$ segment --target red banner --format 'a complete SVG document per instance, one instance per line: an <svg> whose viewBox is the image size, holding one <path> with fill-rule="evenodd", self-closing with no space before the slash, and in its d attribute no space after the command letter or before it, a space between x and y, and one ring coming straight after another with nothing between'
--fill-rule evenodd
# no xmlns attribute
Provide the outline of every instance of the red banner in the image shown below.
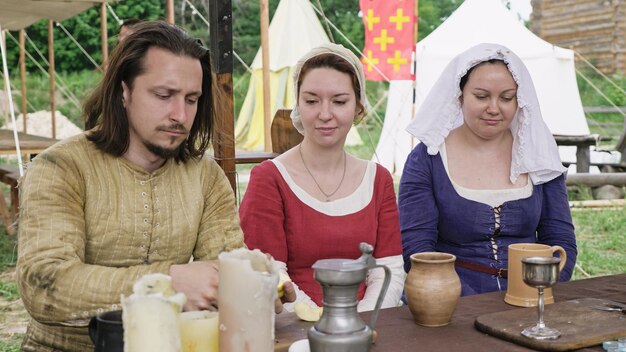
<svg viewBox="0 0 626 352"><path fill-rule="evenodd" d="M394 80L412 80L411 67L411 59L415 44L413 36L415 20L414 7L414 0L360 0L360 7L365 28L365 44L362 60L366 78L373 81Z"/></svg>

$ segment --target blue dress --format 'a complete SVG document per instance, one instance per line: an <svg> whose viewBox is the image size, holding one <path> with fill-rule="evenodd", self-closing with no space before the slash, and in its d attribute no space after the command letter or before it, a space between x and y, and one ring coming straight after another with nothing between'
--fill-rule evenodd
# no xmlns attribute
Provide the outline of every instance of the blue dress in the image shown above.
<svg viewBox="0 0 626 352"><path fill-rule="evenodd" d="M496 268L507 269L508 245L514 243L537 243L562 246L567 254L567 262L559 277L562 282L570 279L575 265L577 252L575 236L567 196L567 192L563 175L543 184L533 186L532 196L526 198L505 202L494 210L491 206L461 197L454 188L446 172L440 154L428 155L426 146L420 142L408 156L402 176L399 189L399 210L405 270L409 271L411 266L410 255L414 253L432 251L451 253L460 259ZM507 280L494 275L474 271L456 266L462 285L462 296L507 289ZM500 213L500 228L496 229L495 210Z"/></svg>

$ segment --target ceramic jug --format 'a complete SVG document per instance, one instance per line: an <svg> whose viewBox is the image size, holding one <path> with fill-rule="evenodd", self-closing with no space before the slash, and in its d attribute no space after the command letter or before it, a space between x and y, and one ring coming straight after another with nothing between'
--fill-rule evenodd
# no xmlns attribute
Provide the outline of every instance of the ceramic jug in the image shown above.
<svg viewBox="0 0 626 352"><path fill-rule="evenodd" d="M461 294L461 285L459 277L454 268L455 256L447 253L433 252L423 252L411 255L411 268L405 281L405 293L408 305L415 322L419 325L431 327L445 326L449 323Z"/></svg>
<svg viewBox="0 0 626 352"><path fill-rule="evenodd" d="M565 250L559 246L549 246L544 244L532 243L517 243L509 245L508 250L508 285L504 300L507 304L524 307L532 307L537 305L538 300L537 289L526 285L523 281L521 260L525 257L534 257L539 256L548 257L552 257L555 252L559 253L561 260L559 266L559 272L562 270L567 260L567 256ZM544 303L549 304L553 303L554 299L551 288L544 289Z"/></svg>
<svg viewBox="0 0 626 352"><path fill-rule="evenodd" d="M91 318L88 329L89 335L95 346L94 352L124 352L123 334L122 311L115 311L107 312Z"/></svg>

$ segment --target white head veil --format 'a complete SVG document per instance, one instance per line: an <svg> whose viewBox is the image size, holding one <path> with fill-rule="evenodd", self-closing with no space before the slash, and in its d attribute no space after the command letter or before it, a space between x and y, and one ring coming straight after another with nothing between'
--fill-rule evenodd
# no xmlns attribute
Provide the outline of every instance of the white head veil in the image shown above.
<svg viewBox="0 0 626 352"><path fill-rule="evenodd" d="M360 97L357 97L364 109L363 115L370 109L370 105L367 99L366 94L365 78L361 61L359 59L355 54L341 45L330 43L326 43L312 49L299 60L296 65L293 76L294 90L296 95L295 99L296 103L290 115L294 126L301 134L304 134L304 129L301 121L301 117L298 108L298 81L301 70L305 62L314 57L324 54L333 54L342 58L352 65L357 76L360 87Z"/></svg>
<svg viewBox="0 0 626 352"><path fill-rule="evenodd" d="M447 66L426 97L415 117L414 121L409 124L406 130L427 146L427 150L430 155L435 155L451 130L461 126L464 122L460 101L461 91L459 85L461 78L473 67L482 62L494 59L504 60L518 87L517 94L518 110L510 126L513 137L512 159L510 175L510 180L514 183L520 174L528 173L533 183L538 184L548 182L566 171L560 160L556 143L551 133L543 120L533 82L527 69L519 57L506 47L496 44L483 43L471 48L454 58Z"/></svg>

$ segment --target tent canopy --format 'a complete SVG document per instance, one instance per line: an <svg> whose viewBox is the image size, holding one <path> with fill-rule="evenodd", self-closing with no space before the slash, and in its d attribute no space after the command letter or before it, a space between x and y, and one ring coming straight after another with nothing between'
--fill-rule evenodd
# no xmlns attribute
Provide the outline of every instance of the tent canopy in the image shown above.
<svg viewBox="0 0 626 352"><path fill-rule="evenodd" d="M282 0L279 4L272 19L269 29L269 37L270 71L278 71L284 68L289 68L294 66L300 58L312 48L330 41L308 0ZM259 48L251 66L252 70L262 69L262 55L261 48Z"/></svg>
<svg viewBox="0 0 626 352"><path fill-rule="evenodd" d="M23 29L40 20L49 19L59 22L76 15L99 3L104 2L104 0L59 0L55 1L49 0L2 0L0 3L0 24L3 30L18 30ZM112 0L108 2L118 1Z"/></svg>
<svg viewBox="0 0 626 352"><path fill-rule="evenodd" d="M529 70L537 92L543 117L551 132L560 135L586 135L590 133L584 114L576 80L573 51L555 46L534 35L498 0L466 0L450 17L428 36L418 43L416 49L416 107L412 108L411 81L395 81L391 83L385 121L376 153L380 163L396 174L401 173L405 160L415 143L405 129L411 120L413 111L417 111L423 101L445 67L456 55L477 44L487 42L500 44L508 47L520 57Z"/></svg>

